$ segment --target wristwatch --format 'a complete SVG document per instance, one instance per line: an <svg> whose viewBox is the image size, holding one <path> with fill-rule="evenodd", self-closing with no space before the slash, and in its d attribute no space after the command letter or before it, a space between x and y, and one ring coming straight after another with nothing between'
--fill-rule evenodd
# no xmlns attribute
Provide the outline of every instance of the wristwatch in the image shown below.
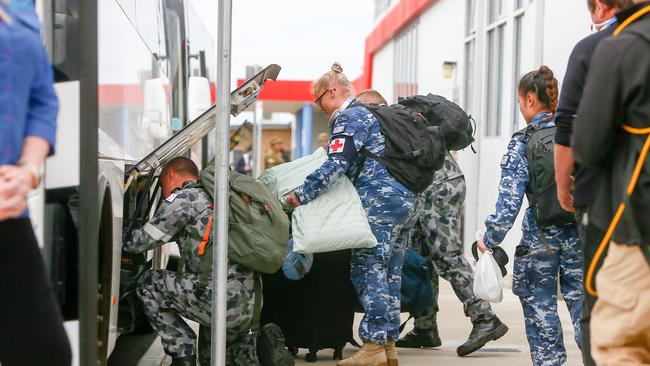
<svg viewBox="0 0 650 366"><path fill-rule="evenodd" d="M27 163L23 162L18 162L18 166L27 170L30 174L32 178L31 184L31 188L34 189L40 184L41 178L42 177L40 168L32 164Z"/></svg>

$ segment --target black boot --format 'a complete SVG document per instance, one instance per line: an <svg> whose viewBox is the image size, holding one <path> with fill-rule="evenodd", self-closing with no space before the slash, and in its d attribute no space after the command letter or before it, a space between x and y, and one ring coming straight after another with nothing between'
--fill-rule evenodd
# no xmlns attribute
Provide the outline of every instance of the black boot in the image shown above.
<svg viewBox="0 0 650 366"><path fill-rule="evenodd" d="M285 345L285 339L281 329L278 325L271 323L262 327L259 332L257 340L257 353L261 366L294 366L295 364L293 357Z"/></svg>
<svg viewBox="0 0 650 366"><path fill-rule="evenodd" d="M500 338L507 333L508 327L504 324L495 316L495 317L485 320L480 320L473 323L473 328L467 341L457 348L457 354L462 357L481 349L487 342Z"/></svg>
<svg viewBox="0 0 650 366"><path fill-rule="evenodd" d="M193 354L192 356L188 356L177 358L172 358L172 362L170 366L196 366L196 358Z"/></svg>
<svg viewBox="0 0 650 366"><path fill-rule="evenodd" d="M437 326L431 329L421 329L415 328L397 341L395 346L402 348L415 348L438 347L442 345L441 341L439 337Z"/></svg>

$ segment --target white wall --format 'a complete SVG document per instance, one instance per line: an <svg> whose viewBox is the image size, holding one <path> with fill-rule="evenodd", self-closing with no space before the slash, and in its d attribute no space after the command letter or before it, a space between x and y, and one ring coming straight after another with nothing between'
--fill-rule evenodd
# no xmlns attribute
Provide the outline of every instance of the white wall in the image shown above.
<svg viewBox="0 0 650 366"><path fill-rule="evenodd" d="M543 55L543 63L553 70L556 77L561 83L564 77L567 64L568 58L575 44L590 33L591 18L590 18L586 1L546 0L545 5Z"/></svg>
<svg viewBox="0 0 650 366"><path fill-rule="evenodd" d="M394 81L394 42L390 41L381 49L375 53L373 60L371 87L380 92L389 103L394 99L394 89L393 85Z"/></svg>
<svg viewBox="0 0 650 366"><path fill-rule="evenodd" d="M483 0L479 3L474 74L473 104L466 109L476 118L478 125L476 146L478 150L477 156L469 148L458 153L457 158L465 174L468 186L468 196L465 209L465 245L471 244L477 230L484 230L484 219L495 210L500 174L500 161L513 132L524 126L515 99L517 82L523 73L536 69L542 64L548 65L561 83L564 76L568 58L574 44L589 33L590 20L585 0L525 0L522 29L521 60L519 75L515 71L515 36L513 1L506 1L507 6L504 39L503 77L501 81L502 93L499 97L503 113L499 136L481 137L486 116L487 60L486 15L488 0ZM418 46L417 65L419 93L433 92L454 99L454 85L461 87L458 95L464 95L464 50L466 10L464 0L439 0L418 18ZM390 42L374 56L372 87L384 94L389 101L393 99L394 43ZM514 248L520 240L522 214L528 203L524 199L524 205L514 227L510 231L502 246L512 258ZM444 79L442 75L442 65L444 61L457 61L456 79Z"/></svg>
<svg viewBox="0 0 650 366"><path fill-rule="evenodd" d="M459 95L461 79L456 71L453 78L447 79L443 78L443 70L442 66L445 61L451 61L460 64L463 50L463 23L464 1L452 0L440 1L421 15L418 24L418 53L417 57L418 93L423 94L432 93L441 95L453 101ZM456 93L453 92L456 87Z"/></svg>

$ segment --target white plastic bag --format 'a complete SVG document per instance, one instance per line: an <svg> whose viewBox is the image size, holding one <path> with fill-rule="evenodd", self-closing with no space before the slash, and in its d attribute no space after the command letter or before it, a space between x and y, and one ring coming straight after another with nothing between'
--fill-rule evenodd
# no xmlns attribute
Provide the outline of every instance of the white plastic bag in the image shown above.
<svg viewBox="0 0 650 366"><path fill-rule="evenodd" d="M501 302L503 298L503 290L501 282L502 277L500 269L493 256L491 251L487 251L480 256L474 271L474 276L473 289L474 295L481 299L491 302Z"/></svg>

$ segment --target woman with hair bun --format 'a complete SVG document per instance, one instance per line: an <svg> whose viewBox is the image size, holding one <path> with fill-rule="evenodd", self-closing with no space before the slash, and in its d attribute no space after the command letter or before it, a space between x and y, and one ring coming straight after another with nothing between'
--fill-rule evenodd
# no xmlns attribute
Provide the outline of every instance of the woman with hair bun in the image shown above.
<svg viewBox="0 0 650 366"><path fill-rule="evenodd" d="M560 289L571 316L576 342L580 345L580 323L583 294L582 248L574 223L551 225L539 225L534 211L530 206L525 212L522 228L523 235L515 253L513 275L513 293L519 297L523 308L526 329L533 365L538 366L562 365L567 359L562 330L557 311L557 298L558 276ZM485 234L478 244L482 252L499 245L513 225L523 203L524 194L533 194L526 150L533 131L555 127L553 120L558 101L558 83L549 67L543 66L522 76L518 86L518 100L521 113L528 124L527 128L514 134L501 163L501 179L495 213L487 217ZM548 174L555 174L552 165Z"/></svg>
<svg viewBox="0 0 650 366"><path fill-rule="evenodd" d="M352 98L353 88L339 64L334 64L331 70L313 83L312 90L316 104L330 119L330 138L328 146L328 160L305 180L304 184L291 194L287 202L295 207L309 202L325 191L338 179L345 175L354 181L372 230L378 242L378 246L368 249L359 249L352 252L350 277L365 312L358 331L364 343L361 350L351 358L339 362L338 366L397 366L397 353L395 343L399 336L401 271L410 230L413 224L410 219L414 210L415 197L406 187L396 180L380 162L369 156L364 160L359 151L363 149L381 157L386 149L379 122L362 103ZM354 179L359 169L358 178Z"/></svg>

